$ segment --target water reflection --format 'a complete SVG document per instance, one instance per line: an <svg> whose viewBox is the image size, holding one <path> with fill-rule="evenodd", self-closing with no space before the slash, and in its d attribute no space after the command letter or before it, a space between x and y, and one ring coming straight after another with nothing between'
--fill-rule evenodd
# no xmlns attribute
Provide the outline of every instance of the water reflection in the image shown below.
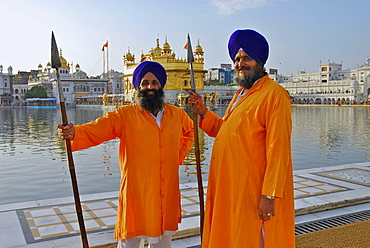
<svg viewBox="0 0 370 248"><path fill-rule="evenodd" d="M292 115L293 125L292 142L293 164L295 170L309 168L359 162L364 162L369 160L369 147L368 142L370 137L369 118L370 108L366 107L306 107L294 106Z"/></svg>
<svg viewBox="0 0 370 248"><path fill-rule="evenodd" d="M198 129L199 144L200 152L200 163L202 170L202 179L207 181L206 175L208 171L209 158L211 153L210 149L213 143L213 138L208 137L202 130ZM188 155L185 159L182 166L180 168L180 177L182 182L197 182L196 162L195 149L194 143Z"/></svg>
<svg viewBox="0 0 370 248"><path fill-rule="evenodd" d="M57 136L56 126L60 121L59 109L35 109L19 108L7 109L1 108L0 114L0 204L68 196L72 195L70 179L66 155L63 143ZM295 170L301 169L367 161L370 157L368 141L370 137L370 107L294 107L292 113L293 126L292 143L293 165ZM74 158L79 185L80 193L85 194L105 192L118 190L120 177L118 162L118 140L113 140L98 146L74 153ZM70 122L81 124L104 115L102 109L67 109L67 114ZM214 138L209 137L199 130L201 161L203 179L207 180L208 167ZM180 178L182 183L189 182L196 182L196 167L194 151L194 146L180 168ZM215 112L220 116L224 115L225 105Z"/></svg>

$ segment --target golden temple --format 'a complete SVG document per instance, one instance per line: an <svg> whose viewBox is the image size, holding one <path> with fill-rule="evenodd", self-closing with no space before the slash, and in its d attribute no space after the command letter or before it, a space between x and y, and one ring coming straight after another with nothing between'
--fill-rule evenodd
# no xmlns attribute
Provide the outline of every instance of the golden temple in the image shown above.
<svg viewBox="0 0 370 248"><path fill-rule="evenodd" d="M161 48L158 37L156 40L156 46L146 54L142 53L140 59L140 61L136 62L135 55L131 54L129 47L128 52L123 56L124 72L123 79L126 99L131 98L135 91L132 82L132 75L134 70L141 62L148 61L154 61L159 63L166 69L167 75L167 82L164 90L169 91L176 91L175 95L177 95L183 91L191 89L190 80L190 65L186 59L176 58L176 54L172 51L171 47L167 41L167 36L164 43ZM193 64L195 85L196 85L196 90L204 90L204 73L207 73L204 69L204 54L203 49L200 45L199 41L193 52L194 56L194 60ZM173 94L166 94L166 99L170 101L173 100L177 100L170 96L175 94Z"/></svg>

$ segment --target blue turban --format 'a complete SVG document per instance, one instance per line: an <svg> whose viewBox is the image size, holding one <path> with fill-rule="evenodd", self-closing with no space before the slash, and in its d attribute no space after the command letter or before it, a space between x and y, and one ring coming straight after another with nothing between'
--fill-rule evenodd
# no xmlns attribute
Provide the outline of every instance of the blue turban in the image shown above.
<svg viewBox="0 0 370 248"><path fill-rule="evenodd" d="M145 61L137 66L133 74L133 84L136 89L138 88L140 84L143 77L149 72L150 72L157 78L160 83L162 88L165 86L167 78L166 72L163 66L160 64L156 62L150 61Z"/></svg>
<svg viewBox="0 0 370 248"><path fill-rule="evenodd" d="M262 66L266 63L269 53L269 46L267 40L259 33L255 31L250 29L244 30L236 30L231 36L228 43L229 55L234 62L236 55L240 49L240 48L246 53L253 59Z"/></svg>

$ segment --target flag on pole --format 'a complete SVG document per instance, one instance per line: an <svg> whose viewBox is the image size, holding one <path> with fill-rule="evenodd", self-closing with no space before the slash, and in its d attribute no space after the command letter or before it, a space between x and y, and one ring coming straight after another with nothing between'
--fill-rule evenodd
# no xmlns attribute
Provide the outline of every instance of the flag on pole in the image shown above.
<svg viewBox="0 0 370 248"><path fill-rule="evenodd" d="M193 53L190 39L190 35L188 33L188 40L184 48L185 49L187 49L187 62L189 63L193 63L194 61L194 57Z"/></svg>
<svg viewBox="0 0 370 248"><path fill-rule="evenodd" d="M103 45L102 50L103 52L104 50L104 48L107 47L108 49L108 41Z"/></svg>

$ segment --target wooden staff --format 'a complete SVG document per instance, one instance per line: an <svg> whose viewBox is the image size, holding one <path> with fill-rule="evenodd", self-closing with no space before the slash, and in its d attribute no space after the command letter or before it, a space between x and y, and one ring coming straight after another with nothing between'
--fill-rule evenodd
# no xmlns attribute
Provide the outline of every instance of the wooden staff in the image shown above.
<svg viewBox="0 0 370 248"><path fill-rule="evenodd" d="M64 140L65 146L67 153L69 169L70 174L71 178L74 197L75 206L79 224L83 248L89 248L84 222L82 209L80 201L78 186L73 157L72 152L70 138ZM54 34L52 31L51 52L51 66L56 69L57 83L57 88L59 97L61 118L64 126L68 126L68 120L66 111L65 102L60 81L59 69L61 66L57 45L55 39Z"/></svg>
<svg viewBox="0 0 370 248"><path fill-rule="evenodd" d="M200 230L201 240L202 238L203 231L204 215L204 193L203 188L202 173L200 159L199 137L198 132L198 115L196 112L196 105L192 105L192 116L194 128L194 140L195 146L196 166L198 186L199 203L200 209ZM196 92L196 88L195 84L193 66L194 58L191 45L190 36L188 33L187 52L187 60L190 65L191 87L192 92Z"/></svg>

